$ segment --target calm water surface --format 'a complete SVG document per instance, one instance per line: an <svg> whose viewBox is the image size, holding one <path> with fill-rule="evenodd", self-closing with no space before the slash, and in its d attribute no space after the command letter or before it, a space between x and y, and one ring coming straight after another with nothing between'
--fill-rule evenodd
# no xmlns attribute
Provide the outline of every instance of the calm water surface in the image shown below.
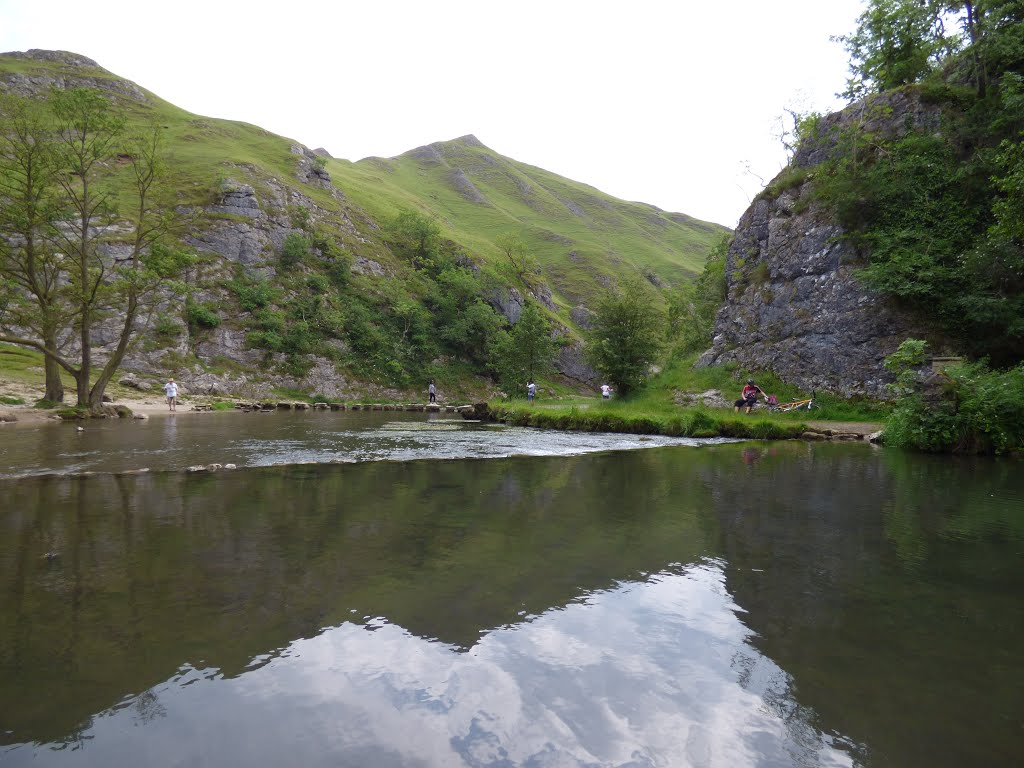
<svg viewBox="0 0 1024 768"><path fill-rule="evenodd" d="M0 683L0 765L111 766L1006 766L1024 764L1024 483L1019 464L909 456L859 445L732 444L519 430L392 413L222 415L91 426L83 434L61 425L0 432ZM237 471L198 475L169 470L212 461L237 463ZM117 474L141 466L155 471L142 475Z"/></svg>

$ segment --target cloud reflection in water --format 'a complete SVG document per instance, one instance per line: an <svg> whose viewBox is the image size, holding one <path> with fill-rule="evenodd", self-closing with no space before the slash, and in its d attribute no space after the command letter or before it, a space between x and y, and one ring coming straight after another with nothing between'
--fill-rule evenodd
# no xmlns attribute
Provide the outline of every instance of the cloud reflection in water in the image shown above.
<svg viewBox="0 0 1024 768"><path fill-rule="evenodd" d="M377 620L328 628L315 638L296 640L275 657L255 659L253 668L234 679L224 679L214 670L189 670L144 694L157 717L141 716L137 707L123 706L95 718L79 753L22 747L3 756L15 765L32 764L154 765L455 766L789 766L852 766L853 762L836 741L814 729L811 714L795 703L787 674L748 643L751 633L740 621L718 561L709 561L595 593L518 625L489 631L467 652L413 636L400 627Z"/></svg>

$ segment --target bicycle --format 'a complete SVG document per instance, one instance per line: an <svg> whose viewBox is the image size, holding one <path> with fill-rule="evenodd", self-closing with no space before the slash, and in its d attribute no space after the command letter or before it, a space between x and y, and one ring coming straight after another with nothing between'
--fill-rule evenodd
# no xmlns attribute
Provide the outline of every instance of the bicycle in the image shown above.
<svg viewBox="0 0 1024 768"><path fill-rule="evenodd" d="M812 410L815 406L814 400L816 393L812 392L811 398L794 400L780 404L774 395L768 397L767 404L769 410L775 412L782 412L782 413L799 410Z"/></svg>

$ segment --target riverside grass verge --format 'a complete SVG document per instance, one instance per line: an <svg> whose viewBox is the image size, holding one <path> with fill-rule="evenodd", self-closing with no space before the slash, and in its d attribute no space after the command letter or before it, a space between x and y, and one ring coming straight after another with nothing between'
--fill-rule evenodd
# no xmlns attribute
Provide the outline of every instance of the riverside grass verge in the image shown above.
<svg viewBox="0 0 1024 768"><path fill-rule="evenodd" d="M512 403L488 403L490 415L495 420L513 425L575 431L628 433L700 438L725 437L747 439L778 440L798 438L809 429L805 424L797 422L780 422L765 418L737 417L714 413L702 408L687 409L673 414L660 414L631 409L626 411L601 407L597 408L534 406Z"/></svg>

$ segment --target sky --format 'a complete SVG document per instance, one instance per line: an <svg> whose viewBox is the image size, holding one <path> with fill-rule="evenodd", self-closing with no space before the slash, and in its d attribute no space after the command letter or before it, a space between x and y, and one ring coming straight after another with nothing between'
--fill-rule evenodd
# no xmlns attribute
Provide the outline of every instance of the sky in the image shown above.
<svg viewBox="0 0 1024 768"><path fill-rule="evenodd" d="M834 95L844 88L848 72L846 52L829 37L851 33L865 0L737 0L699 3L692 0L330 0L267 1L179 0L171 4L133 0L0 0L0 52L36 48L72 51L196 114L252 123L339 158L392 157L419 146L471 134L498 153L593 186L609 194L733 227L756 193L783 168L786 158L780 135L786 110L828 112L844 106Z"/></svg>

